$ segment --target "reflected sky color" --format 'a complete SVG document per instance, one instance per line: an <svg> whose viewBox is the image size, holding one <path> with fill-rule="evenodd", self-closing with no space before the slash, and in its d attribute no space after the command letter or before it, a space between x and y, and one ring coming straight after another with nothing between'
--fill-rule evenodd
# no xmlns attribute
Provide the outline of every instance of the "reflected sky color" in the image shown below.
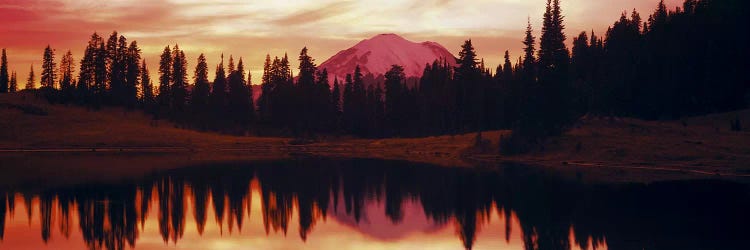
<svg viewBox="0 0 750 250"><path fill-rule="evenodd" d="M405 220L397 225L386 218L384 202L375 200L367 201L365 218L358 223L344 212L344 205L340 204L338 211L316 225L309 238L304 241L298 236L299 224L298 206L295 207L287 233L271 231L267 234L264 230L261 197L259 187L255 180L251 187L250 211L241 228L234 222L230 233L228 217L218 223L215 219L214 209L207 209L208 220L202 234L198 233L197 224L194 217L193 193L189 192L186 201L185 232L176 243L170 240L165 242L160 234L158 219L158 197L154 196L144 224L137 225L139 233L134 249L211 249L215 250L232 249L420 249L461 249L462 242L456 234L457 226L452 223L437 225L423 214L421 204L417 201L407 202L404 206ZM71 213L69 235L63 233L63 222L58 199L51 209L51 230L48 242L41 241L40 197L32 197L31 202L31 218L23 195L18 194L14 196L16 206L13 212L8 214L4 238L0 243L0 249L87 249L79 228L80 219L77 213ZM503 212L493 207L489 214L489 218L485 218L473 249L524 249L518 218L511 215L511 230L509 242L505 240L505 227L506 219ZM607 249L605 245L599 245L597 249ZM74 205L70 211L74 211L78 208ZM582 249L575 245L572 249ZM571 241L575 240L571 232Z"/></svg>
<svg viewBox="0 0 750 250"><path fill-rule="evenodd" d="M750 190L746 184L720 181L690 181L643 184L588 184L554 175L534 167L510 165L495 169L451 168L404 162L360 159L318 159L314 158L274 162L202 164L150 174L131 180L46 186L42 180L55 177L42 176L8 187L0 185L0 249L129 249L132 245L137 249L235 249L239 247L270 249L590 249L640 249L652 247L659 249L737 249L750 243L745 231L750 219Z"/></svg>
<svg viewBox="0 0 750 250"><path fill-rule="evenodd" d="M0 3L0 48L7 48L11 70L17 71L21 82L26 78L31 63L39 71L44 47L49 44L57 51L58 57L68 50L72 50L75 60L79 61L89 37L95 31L106 37L115 29L129 39L138 41L151 68L151 73L155 75L159 54L165 45L178 43L187 54L191 76L197 55L206 52L210 69L218 63L221 53L243 56L253 75L254 83L259 84L263 60L267 53L280 56L286 51L294 58L305 45L319 64L337 52L379 33L397 33L412 41L419 42L428 40L440 43L456 55L463 40L471 38L479 54L492 68L501 62L503 52L510 49L513 59L521 55L521 39L529 16L539 38L545 0L526 1L518 0L426 0L341 1L337 0L309 1L286 0L282 1L232 0L200 1L194 0L4 0ZM562 4L566 22L568 40L581 31L594 31L601 35L618 17L621 12L637 9L645 19L657 5L658 0L562 0ZM681 5L682 0L666 0L670 8ZM296 69L296 59L291 62Z"/></svg>

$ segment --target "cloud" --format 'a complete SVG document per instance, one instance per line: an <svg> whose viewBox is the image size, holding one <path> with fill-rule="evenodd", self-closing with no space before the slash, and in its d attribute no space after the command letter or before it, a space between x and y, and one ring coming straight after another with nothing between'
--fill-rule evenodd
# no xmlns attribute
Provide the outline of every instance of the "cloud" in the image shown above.
<svg viewBox="0 0 750 250"><path fill-rule="evenodd" d="M349 1L344 1L340 2L334 2L314 9L306 10L302 10L290 15L272 21L275 25L286 26L294 26L304 24L309 24L313 23L343 14L352 9L353 4Z"/></svg>

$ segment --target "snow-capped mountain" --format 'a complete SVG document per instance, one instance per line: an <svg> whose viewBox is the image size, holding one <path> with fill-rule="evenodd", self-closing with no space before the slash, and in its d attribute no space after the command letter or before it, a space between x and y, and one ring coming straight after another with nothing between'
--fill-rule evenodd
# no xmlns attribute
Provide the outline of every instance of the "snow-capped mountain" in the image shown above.
<svg viewBox="0 0 750 250"><path fill-rule="evenodd" d="M318 66L320 70L327 69L329 74L329 79L333 82L334 77L338 77L341 82L347 74L351 74L357 65L359 65L364 75L371 73L376 76L385 74L394 64L403 66L407 77L418 77L422 75L425 65L436 60L446 60L451 64L455 64L455 57L446 49L440 44L433 42L426 42L418 43L407 40L402 37L395 34L381 34L374 37L362 41L350 48L339 52Z"/></svg>

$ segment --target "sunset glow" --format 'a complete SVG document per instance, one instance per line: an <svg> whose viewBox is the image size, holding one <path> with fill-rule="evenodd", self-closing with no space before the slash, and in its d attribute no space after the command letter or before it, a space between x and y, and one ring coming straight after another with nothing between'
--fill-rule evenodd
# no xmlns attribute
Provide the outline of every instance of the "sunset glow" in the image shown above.
<svg viewBox="0 0 750 250"><path fill-rule="evenodd" d="M253 84L259 84L264 55L283 55L286 51L293 57L306 45L318 64L339 51L355 44L359 41L380 33L397 33L414 42L433 41L440 43L456 55L463 40L471 38L478 52L492 68L499 63L505 50L510 50L512 57L520 56L522 46L521 41L527 18L530 17L536 33L540 32L544 1L497 0L463 1L439 0L425 1L403 0L373 1L261 1L228 0L208 1L186 0L125 0L107 1L85 0L5 0L0 6L0 47L7 48L10 68L25 79L30 63L38 70L41 63L43 49L48 43L61 55L70 48L75 60L80 60L86 42L92 33L97 32L106 38L114 29L131 40L137 40L151 69L155 74L159 54L164 46L178 43L188 56L189 69L195 65L195 59L201 53L206 53L208 64L212 67L217 64L221 53L244 57L253 75ZM647 16L657 4L657 0L569 0L562 1L568 38L584 30L602 34L621 12L636 9ZM682 0L667 0L669 8L680 5ZM292 65L296 70L296 60L292 60Z"/></svg>

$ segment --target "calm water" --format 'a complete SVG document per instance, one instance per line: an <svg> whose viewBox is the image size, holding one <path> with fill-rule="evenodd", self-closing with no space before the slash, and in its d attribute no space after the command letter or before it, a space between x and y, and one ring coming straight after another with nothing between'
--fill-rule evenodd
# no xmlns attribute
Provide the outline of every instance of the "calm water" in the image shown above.
<svg viewBox="0 0 750 250"><path fill-rule="evenodd" d="M747 185L714 181L669 182L646 185L638 184L594 185L556 178L518 166L492 170L435 167L426 165L389 161L304 159L289 161L193 166L152 174L144 178L112 184L84 184L62 187L44 187L43 176L35 184L0 189L0 249L368 249L734 249L745 249L750 243L750 190Z"/></svg>

